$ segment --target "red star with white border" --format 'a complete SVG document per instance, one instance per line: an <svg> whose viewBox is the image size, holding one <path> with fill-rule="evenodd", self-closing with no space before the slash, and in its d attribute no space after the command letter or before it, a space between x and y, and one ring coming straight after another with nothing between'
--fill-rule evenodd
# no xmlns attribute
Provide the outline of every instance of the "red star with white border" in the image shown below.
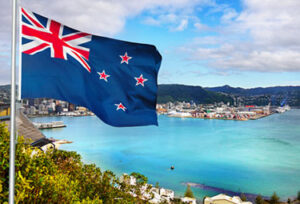
<svg viewBox="0 0 300 204"><path fill-rule="evenodd" d="M148 79L142 77L144 76L141 74L140 77L135 77L136 81L137 81L136 86L140 85L144 86L144 82L148 81Z"/></svg>
<svg viewBox="0 0 300 204"><path fill-rule="evenodd" d="M127 64L129 64L129 60L133 58L129 56L128 57L127 52L125 52L124 56L120 55L120 56L122 60L121 59L121 64L125 62Z"/></svg>
<svg viewBox="0 0 300 204"><path fill-rule="evenodd" d="M116 111L117 109L117 111L121 109L121 110L125 111L126 109L126 107L121 103L117 104L115 104L117 107Z"/></svg>
<svg viewBox="0 0 300 204"><path fill-rule="evenodd" d="M100 75L100 79L102 79L106 81L107 82L108 81L107 78L111 76L107 74L106 75L105 70L101 71L103 72L96 72Z"/></svg>

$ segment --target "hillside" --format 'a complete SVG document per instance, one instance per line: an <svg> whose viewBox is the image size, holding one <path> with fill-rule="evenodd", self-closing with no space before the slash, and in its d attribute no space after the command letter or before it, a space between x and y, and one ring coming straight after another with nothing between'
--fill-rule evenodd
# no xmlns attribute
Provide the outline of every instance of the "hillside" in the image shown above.
<svg viewBox="0 0 300 204"><path fill-rule="evenodd" d="M213 91L208 91L199 86L191 86L174 84L170 84L168 85L159 85L158 88L158 103L164 103L178 101L184 101L188 102L193 101L196 103L207 104L209 104L217 102L222 102L226 103L228 102L232 103L233 101L232 97L228 96L224 94L212 92Z"/></svg>
<svg viewBox="0 0 300 204"><path fill-rule="evenodd" d="M7 92L7 94L10 90L10 85L0 85L0 92Z"/></svg>
<svg viewBox="0 0 300 204"><path fill-rule="evenodd" d="M228 94L233 97L239 97L243 104L254 105L267 105L269 102L272 105L278 106L285 103L291 106L300 106L300 86L280 86L261 88L263 87L245 89L238 87L236 88L225 85L226 86L214 87L209 87L205 88L205 90L214 92L219 93L224 93Z"/></svg>
<svg viewBox="0 0 300 204"><path fill-rule="evenodd" d="M224 85L226 86L214 87L207 87L203 89L210 91L219 92L230 94L243 95L264 95L268 94L271 95L286 94L300 91L300 86L280 86L261 88L263 87L251 88L247 89L238 87L232 87L228 85Z"/></svg>
<svg viewBox="0 0 300 204"><path fill-rule="evenodd" d="M9 103L10 101L10 85L0 85L0 104L3 103Z"/></svg>

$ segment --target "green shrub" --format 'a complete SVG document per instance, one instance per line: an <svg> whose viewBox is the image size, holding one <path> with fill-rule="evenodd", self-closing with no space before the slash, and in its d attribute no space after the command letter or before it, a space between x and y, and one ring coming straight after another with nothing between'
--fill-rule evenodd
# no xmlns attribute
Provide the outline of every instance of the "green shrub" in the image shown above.
<svg viewBox="0 0 300 204"><path fill-rule="evenodd" d="M260 195L258 195L255 200L255 204L264 204L265 202L262 196Z"/></svg>
<svg viewBox="0 0 300 204"><path fill-rule="evenodd" d="M245 194L243 193L241 193L240 197L242 201L247 201L247 198Z"/></svg>
<svg viewBox="0 0 300 204"><path fill-rule="evenodd" d="M186 191L184 195L184 197L194 198L194 195L191 189L191 187L188 183Z"/></svg>
<svg viewBox="0 0 300 204"><path fill-rule="evenodd" d="M75 152L71 152L59 150L49 153L44 153L38 149L26 144L25 140L19 136L16 148L16 154L15 167L16 171L15 180L15 203L83 203L88 204L93 203L97 204L106 203L145 203L145 201L135 198L129 194L121 188L117 188L120 184L117 177L112 172L108 171L103 172L93 164L82 164L80 155ZM4 124L0 124L0 203L6 202L8 198L8 188L9 156L9 133ZM146 178L139 175L142 181Z"/></svg>
<svg viewBox="0 0 300 204"><path fill-rule="evenodd" d="M278 204L280 200L280 199L276 193L277 192L274 192L270 199L270 204Z"/></svg>

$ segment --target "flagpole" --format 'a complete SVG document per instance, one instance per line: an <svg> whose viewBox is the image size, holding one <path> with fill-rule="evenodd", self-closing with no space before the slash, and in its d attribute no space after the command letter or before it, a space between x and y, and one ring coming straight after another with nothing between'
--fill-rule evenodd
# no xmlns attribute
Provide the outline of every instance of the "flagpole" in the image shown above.
<svg viewBox="0 0 300 204"><path fill-rule="evenodd" d="M18 63L19 67L18 71L18 93L18 100L22 105L21 96L21 91L22 75L22 35L21 31L22 27L21 25L22 20L22 16L21 7L17 5L18 9L18 22L19 24L15 26L19 26L19 39L18 37L19 42ZM17 14L16 15L17 17Z"/></svg>
<svg viewBox="0 0 300 204"><path fill-rule="evenodd" d="M15 120L16 114L16 29L17 31L16 25L17 17L16 19L17 7L17 0L12 0L12 30L11 57L11 105L10 116L11 114L10 121L10 147L9 178L9 204L13 204L14 203L14 199L15 177L15 149L16 129L15 131L16 126L15 122L17 121Z"/></svg>

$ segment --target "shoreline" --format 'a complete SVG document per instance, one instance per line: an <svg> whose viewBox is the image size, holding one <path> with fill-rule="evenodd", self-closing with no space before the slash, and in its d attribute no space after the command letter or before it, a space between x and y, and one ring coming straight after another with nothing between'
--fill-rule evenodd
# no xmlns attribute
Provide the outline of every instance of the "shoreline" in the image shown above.
<svg viewBox="0 0 300 204"><path fill-rule="evenodd" d="M276 113L272 113L268 115L264 115L253 118L236 119L225 118L211 117L213 118L201 117L185 116L170 115L162 114L160 115L165 115L171 118L187 118L198 119L215 120L225 120L240 121L257 120L270 116Z"/></svg>

